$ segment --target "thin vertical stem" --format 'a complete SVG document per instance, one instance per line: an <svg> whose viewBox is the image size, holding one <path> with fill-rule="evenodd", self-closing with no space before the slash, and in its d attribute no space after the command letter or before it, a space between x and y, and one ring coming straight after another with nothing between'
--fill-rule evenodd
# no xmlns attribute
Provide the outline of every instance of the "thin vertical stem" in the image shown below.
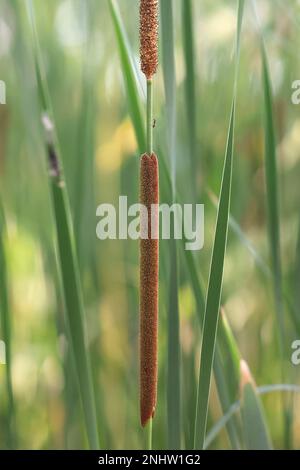
<svg viewBox="0 0 300 470"><path fill-rule="evenodd" d="M147 79L147 123L146 127L147 135L147 152L150 156L151 155L153 151L153 83L152 79Z"/></svg>
<svg viewBox="0 0 300 470"><path fill-rule="evenodd" d="M147 450L152 450L152 423L153 421L151 417L147 426Z"/></svg>

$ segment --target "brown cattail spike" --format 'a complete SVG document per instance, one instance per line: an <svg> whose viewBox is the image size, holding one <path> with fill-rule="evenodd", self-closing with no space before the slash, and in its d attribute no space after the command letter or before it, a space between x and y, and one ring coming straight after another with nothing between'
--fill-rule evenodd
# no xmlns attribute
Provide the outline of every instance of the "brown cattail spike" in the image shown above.
<svg viewBox="0 0 300 470"><path fill-rule="evenodd" d="M147 213L145 217L141 216L141 232L142 234L140 246L140 413L142 426L145 426L150 419L154 416L157 398L157 382L158 356L157 352L158 342L158 290L159 260L158 219L159 187L158 164L157 158L155 154L150 155L146 154L141 156L140 179L140 201L147 209ZM148 235L148 239L142 237Z"/></svg>
<svg viewBox="0 0 300 470"><path fill-rule="evenodd" d="M141 69L149 81L156 72L158 63L158 0L140 0L140 47Z"/></svg>

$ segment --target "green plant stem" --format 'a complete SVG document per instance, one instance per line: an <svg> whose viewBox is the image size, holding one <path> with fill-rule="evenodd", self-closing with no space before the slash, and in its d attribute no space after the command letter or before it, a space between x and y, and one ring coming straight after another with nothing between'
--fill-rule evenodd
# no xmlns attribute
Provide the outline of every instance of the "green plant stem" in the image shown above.
<svg viewBox="0 0 300 470"><path fill-rule="evenodd" d="M185 85L185 94L187 118L188 125L187 127L189 139L189 147L191 163L190 163L192 190L192 194L196 199L197 193L197 167L198 163L197 144L197 106L195 76L195 43L193 23L193 4L192 0L182 0L182 18L183 40L183 46L186 72Z"/></svg>
<svg viewBox="0 0 300 470"><path fill-rule="evenodd" d="M214 360L221 297L223 281L224 264L227 244L227 240L231 195L233 164L234 142L235 114L239 58L240 54L240 43L242 23L244 7L244 0L239 0L238 5L236 42L235 65L235 74L232 104L223 171L215 233L211 262L205 309L202 338L196 412L194 443L194 449L203 449L204 445L208 412L209 399L211 382L211 373Z"/></svg>
<svg viewBox="0 0 300 470"><path fill-rule="evenodd" d="M150 156L151 155L153 151L153 80L148 78L147 83L147 123L146 127L147 135L147 152Z"/></svg>
<svg viewBox="0 0 300 470"><path fill-rule="evenodd" d="M2 328L3 338L5 345L6 367L5 365L6 385L8 400L8 443L10 448L15 448L16 444L15 409L12 382L11 359L11 321L10 317L11 315L9 297L9 291L8 287L6 253L4 238L6 234L5 218L3 208L0 201L0 324Z"/></svg>
<svg viewBox="0 0 300 470"><path fill-rule="evenodd" d="M149 422L146 429L147 429L147 450L152 450L152 433L153 425L152 427L153 422L152 417L149 421Z"/></svg>

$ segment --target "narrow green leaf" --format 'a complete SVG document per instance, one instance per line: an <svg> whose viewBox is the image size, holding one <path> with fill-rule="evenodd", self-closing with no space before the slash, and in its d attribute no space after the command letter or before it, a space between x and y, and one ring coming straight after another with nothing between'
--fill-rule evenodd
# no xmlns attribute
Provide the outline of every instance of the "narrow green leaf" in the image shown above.
<svg viewBox="0 0 300 470"><path fill-rule="evenodd" d="M229 394L231 402L237 398L239 390L240 378L240 365L241 355L225 314L225 312L221 310L219 321L218 336L218 342L221 353L224 371L225 375L228 379L227 381L229 390Z"/></svg>
<svg viewBox="0 0 300 470"><path fill-rule="evenodd" d="M271 450L272 446L263 410L256 391L251 383L247 383L243 389L241 403L241 411L245 441L247 450Z"/></svg>
<svg viewBox="0 0 300 470"><path fill-rule="evenodd" d="M234 387L232 383L232 377L237 377L236 368L236 364L239 357L238 347L228 324L226 326L227 331L223 331L225 327L225 322L221 321L218 328L220 337L223 338L222 350L217 343L214 361L214 373L217 389L223 412L225 414L237 395L238 387ZM203 324L205 305L205 301L202 288L199 279L194 258L191 252L184 249L184 242L182 245L182 251L188 267L188 273L190 277L193 292L195 297L197 309L198 319L201 329L203 328ZM234 449L240 449L238 423L229 421L227 427L227 429L231 444ZM224 356L227 359L227 368L226 372L223 363ZM235 386L239 379L234 380Z"/></svg>
<svg viewBox="0 0 300 470"><path fill-rule="evenodd" d="M74 160L75 172L71 201L74 205L74 223L75 237L80 268L82 269L88 267L92 270L92 266L95 258L95 238L92 229L87 230L87 227L91 227L94 222L94 146L95 138L94 134L95 112L96 106L93 87L94 81L94 65L91 61L92 54L94 23L93 15L94 1L92 0L87 1L80 0L78 15L81 15L85 34L85 43L82 50L83 56L82 76L81 99L78 123L77 141L78 143Z"/></svg>
<svg viewBox="0 0 300 470"><path fill-rule="evenodd" d="M172 449L181 449L181 376L180 372L181 366L179 327L178 274L178 269L177 248L175 240L170 240L170 261L171 259L169 286L168 329L168 369L167 393L168 415L168 446ZM174 46L174 31L173 4L172 0L166 0L160 2L162 45L162 56L164 84L166 99L166 106L167 128L168 136L167 145L171 171L172 201L175 202L176 186L176 80Z"/></svg>
<svg viewBox="0 0 300 470"><path fill-rule="evenodd" d="M59 265L63 289L68 330L78 381L79 391L81 399L89 444L92 449L99 449L99 441L94 392L91 373L89 354L85 345L84 318L84 309L77 257L75 248L74 233L66 184L63 178L63 167L51 109L47 83L43 71L32 1L27 0L28 13L33 35L33 50L35 59L36 73L38 78L38 87L40 99L41 112L47 115L54 126L53 133L53 139L51 143L60 173L59 175L50 176L50 183L56 231Z"/></svg>
<svg viewBox="0 0 300 470"><path fill-rule="evenodd" d="M205 449L208 448L213 441L224 427L227 426L230 421L236 414L240 410L241 404L240 400L238 400L229 407L228 410L212 428L207 435L205 442ZM273 384L271 385L265 385L257 387L256 391L258 396L277 392L300 393L300 387L292 384Z"/></svg>
<svg viewBox="0 0 300 470"><path fill-rule="evenodd" d="M197 114L196 110L197 102L196 104L195 67L195 53L194 48L195 44L193 22L193 0L182 0L182 11L183 33L183 48L186 72L185 83L185 94L187 117L188 127L189 147L191 163L190 162L191 172L191 179L193 188L193 192L196 197L197 193L197 123L196 118Z"/></svg>
<svg viewBox="0 0 300 470"><path fill-rule="evenodd" d="M173 198L174 201L176 186L176 78L175 67L174 44L174 29L173 8L173 4L172 0L165 0L160 2L161 16L161 28L162 58L164 83L166 102L166 114L168 138L168 152L171 170L171 178Z"/></svg>
<svg viewBox="0 0 300 470"><path fill-rule="evenodd" d="M233 103L230 120L229 132L225 162L221 188L221 192L212 258L205 311L202 345L197 402L195 433L195 448L203 449L208 409L208 405L211 377L211 373L213 362L220 305L224 262L227 238L232 172L233 142L233 137L235 106L235 101Z"/></svg>
<svg viewBox="0 0 300 470"><path fill-rule="evenodd" d="M169 289L168 324L168 357L167 382L168 438L168 447L171 449L180 449L181 445L181 405L180 368L181 357L179 331L179 311L178 286L177 246L175 240L170 240L170 266Z"/></svg>
<svg viewBox="0 0 300 470"><path fill-rule="evenodd" d="M127 92L129 110L135 131L140 153L144 152L146 148L146 143L145 128L138 96L136 83L134 73L134 68L132 63L130 51L126 34L122 21L117 3L115 0L108 0L118 45L119 49L121 64Z"/></svg>
<svg viewBox="0 0 300 470"><path fill-rule="evenodd" d="M235 81L227 144L221 188L214 243L212 255L205 310L199 377L196 414L194 447L202 449L204 445L208 408L211 377L215 348L219 313L221 297L224 263L227 239L231 192L232 172L232 166L234 143L235 107L240 46L240 41L243 13L244 5L244 1L238 1L238 8L236 54Z"/></svg>
<svg viewBox="0 0 300 470"><path fill-rule="evenodd" d="M5 345L5 355L6 363L5 368L6 382L6 386L8 401L8 443L9 447L14 448L16 444L15 413L15 410L13 393L11 369L12 366L11 361L11 322L10 318L9 295L8 291L7 268L6 256L4 242L6 230L5 227L5 221L4 210L0 201L0 323L3 336L0 336L0 339L4 341Z"/></svg>
<svg viewBox="0 0 300 470"><path fill-rule="evenodd" d="M261 48L262 72L262 81L264 96L264 120L265 148L264 163L266 187L266 203L268 222L268 234L273 283L273 291L278 328L276 329L278 336L279 349L281 358L281 373L282 381L286 381L287 375L287 369L284 364L288 353L286 342L282 277L280 229L279 184L276 145L276 140L273 107L273 95L266 49L264 41L263 31L258 16L255 0L252 1L257 21ZM290 448L292 440L292 412L289 397L282 395L285 448ZM291 319L294 320L291 308L288 313L291 313ZM297 328L297 321L295 325Z"/></svg>
<svg viewBox="0 0 300 470"><path fill-rule="evenodd" d="M244 232L234 217L230 213L229 222L229 227L236 236L241 243L246 249L252 257L255 263L265 277L270 278L272 276L270 268L267 262L260 254L255 247L251 241ZM215 194L210 190L212 189L207 189L207 194L213 205L217 210L218 204L218 199Z"/></svg>
<svg viewBox="0 0 300 470"><path fill-rule="evenodd" d="M271 256L272 271L274 278L274 294L278 324L279 328L281 353L283 354L285 341L284 315L283 308L282 283L282 273L280 255L280 228L278 176L276 149L276 143L274 125L271 82L269 74L267 58L263 41L261 47L263 72L262 76L264 95L264 104L265 118L264 122L265 136L265 168L267 208L269 228L269 241Z"/></svg>

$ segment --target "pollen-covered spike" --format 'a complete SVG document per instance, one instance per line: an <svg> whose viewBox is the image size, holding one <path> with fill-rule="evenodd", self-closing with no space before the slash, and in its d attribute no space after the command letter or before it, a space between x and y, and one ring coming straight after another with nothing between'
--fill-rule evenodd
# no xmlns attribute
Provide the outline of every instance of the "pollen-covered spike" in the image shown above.
<svg viewBox="0 0 300 470"><path fill-rule="evenodd" d="M140 0L140 50L141 70L149 81L156 72L158 63L158 0Z"/></svg>
<svg viewBox="0 0 300 470"><path fill-rule="evenodd" d="M141 214L141 231L142 235L140 245L140 414L142 426L145 426L150 419L154 416L157 398L158 340L158 301L159 253L158 226L159 214L158 210L159 198L159 188L158 161L155 154L150 155L145 154L141 156L140 177L140 203L144 205L147 209L147 214Z"/></svg>

